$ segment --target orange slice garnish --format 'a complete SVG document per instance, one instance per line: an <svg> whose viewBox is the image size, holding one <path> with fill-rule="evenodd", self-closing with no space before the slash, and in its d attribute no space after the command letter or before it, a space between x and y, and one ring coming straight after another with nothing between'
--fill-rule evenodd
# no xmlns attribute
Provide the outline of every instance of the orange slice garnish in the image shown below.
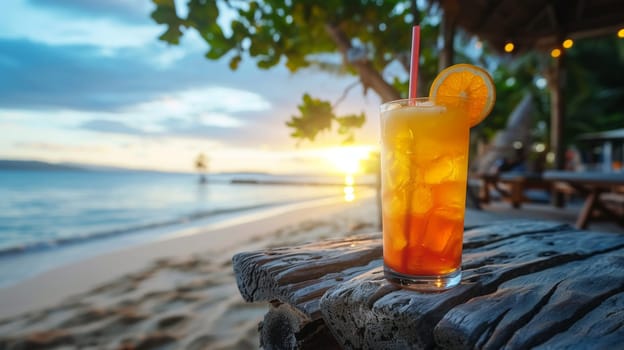
<svg viewBox="0 0 624 350"><path fill-rule="evenodd" d="M431 87L429 95L432 100L442 105L451 105L462 103L462 107L466 112L470 127L477 125L491 112L495 102L495 86L491 77L488 72L481 68L470 64L456 64L441 71L435 79ZM461 96L464 99L456 99Z"/></svg>

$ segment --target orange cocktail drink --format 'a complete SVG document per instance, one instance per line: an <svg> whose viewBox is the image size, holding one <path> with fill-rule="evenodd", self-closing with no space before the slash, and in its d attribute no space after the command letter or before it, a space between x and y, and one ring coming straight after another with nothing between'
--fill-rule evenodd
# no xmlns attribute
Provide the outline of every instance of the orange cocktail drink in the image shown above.
<svg viewBox="0 0 624 350"><path fill-rule="evenodd" d="M461 278L461 263L468 166L468 153L470 128L483 120L492 109L495 99L494 83L488 73L481 68L466 64L458 64L444 70L435 78L430 91L430 97L392 101L381 105L381 151L384 275L392 282L408 288L420 290L443 290L459 284Z"/></svg>
<svg viewBox="0 0 624 350"><path fill-rule="evenodd" d="M453 106L442 106L426 99L399 100L382 105L381 115L383 236L384 261L387 273L419 279L432 279L432 284L446 284L452 282L442 280L450 278L459 281L462 249L468 159L469 129L468 119L463 115L460 101ZM418 287L426 287L427 283L423 280Z"/></svg>

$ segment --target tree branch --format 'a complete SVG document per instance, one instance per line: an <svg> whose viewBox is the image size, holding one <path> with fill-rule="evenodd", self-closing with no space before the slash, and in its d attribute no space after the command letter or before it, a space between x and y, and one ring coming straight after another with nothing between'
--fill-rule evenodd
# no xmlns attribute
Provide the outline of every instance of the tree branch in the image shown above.
<svg viewBox="0 0 624 350"><path fill-rule="evenodd" d="M409 74L410 70L410 55L406 53L400 53L395 56L397 60L401 65L403 67L407 74Z"/></svg>
<svg viewBox="0 0 624 350"><path fill-rule="evenodd" d="M399 92L391 85L384 80L379 71L376 70L368 60L358 60L354 62L349 61L348 56L348 52L352 47L349 39L341 29L335 24L331 24L327 23L325 27L327 32L336 45L341 54L344 65L352 65L357 71L360 77L360 80L365 89L370 87L372 89L381 97L382 101L389 101L401 98Z"/></svg>
<svg viewBox="0 0 624 350"><path fill-rule="evenodd" d="M411 10L413 17L413 21L414 25L419 25L421 21L420 11L419 10L417 4L417 0L412 0L411 9Z"/></svg>
<svg viewBox="0 0 624 350"><path fill-rule="evenodd" d="M332 106L332 108L336 108L346 97L349 91L360 83L359 81L355 81L345 88L342 95L340 97Z"/></svg>

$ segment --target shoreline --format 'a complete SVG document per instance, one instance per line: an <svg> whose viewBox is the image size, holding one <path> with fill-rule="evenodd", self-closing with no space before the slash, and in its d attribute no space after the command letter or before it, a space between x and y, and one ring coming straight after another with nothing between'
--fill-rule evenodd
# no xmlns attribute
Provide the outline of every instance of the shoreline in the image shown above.
<svg viewBox="0 0 624 350"><path fill-rule="evenodd" d="M283 228L310 220L322 218L345 209L370 202L373 196L365 195L348 204L342 197L333 197L302 202L252 213L201 226L182 229L156 240L127 248L93 256L53 268L9 286L0 288L0 320L26 313L35 310L59 304L71 296L86 292L102 283L118 278L146 267L158 260L167 259L177 259L202 254L216 253L221 254L231 254L246 248L260 247L270 242L271 235Z"/></svg>
<svg viewBox="0 0 624 350"><path fill-rule="evenodd" d="M259 203L245 206L225 207L208 210L193 211L174 217L142 223L131 223L125 226L120 226L96 230L87 230L84 234L57 237L46 240L35 241L31 243L4 246L0 246L0 258L49 249L59 246L71 245L96 240L121 237L143 231L161 231L182 230L189 226L208 225L230 219L232 217L242 217L251 213L269 211L278 208L300 205L300 203L320 201L335 197L341 197L337 194L294 200L285 200L277 202Z"/></svg>
<svg viewBox="0 0 624 350"><path fill-rule="evenodd" d="M55 239L43 241L37 241L27 245L20 245L4 247L0 247L0 258L13 256L24 253L36 252L47 249L53 249L57 246L63 246L104 239L115 238L144 231L157 231L171 229L179 226L192 225L199 222L207 221L210 225L211 221L218 222L232 215L238 215L243 216L250 212L268 210L276 207L280 207L298 204L302 201L292 201L288 202L278 202L231 208L219 208L214 210L200 211L191 213L174 218L146 223L131 224L128 226L89 232L82 235L55 238ZM325 198L317 198L315 199L307 199L303 201L313 201Z"/></svg>
<svg viewBox="0 0 624 350"><path fill-rule="evenodd" d="M45 269L75 260L72 256L89 257L77 248L66 249L73 246L93 249L93 255L107 252L130 245L141 244L189 227L202 226L249 213L342 194L342 190L330 185L316 187L300 186L299 182L319 181L332 182L337 176L306 176L234 173L228 174L210 174L209 184L201 185L194 174L173 174L169 173L93 171L88 173L67 171L63 173L42 171L8 172L0 170L2 181L0 191L8 194L5 209L0 217L5 223L0 229L0 264L10 263L11 267L0 270L0 287L9 285L22 278ZM266 185L262 182L257 186L237 185L231 183L232 178L254 178L261 182L268 180L278 181L285 185ZM29 257L41 254L47 258L43 263ZM59 261L52 259L53 253L45 252L59 252L62 257ZM25 268L27 261L35 261L33 270ZM16 258L22 266L9 262ZM64 254L64 250L71 250L71 254ZM110 244L114 249L108 249L105 244Z"/></svg>
<svg viewBox="0 0 624 350"><path fill-rule="evenodd" d="M185 235L200 233L204 231L251 221L304 207L340 201L342 197L335 195L295 201L251 206L242 208L218 210L215 215L200 215L196 214L186 220L180 220L164 225L144 225L138 228L122 229L106 232L102 234L68 238L58 244L55 242L41 243L32 249L13 249L9 252L0 252L0 263L6 267L0 272L0 288L6 288L43 273L51 269L78 262L96 256Z"/></svg>
<svg viewBox="0 0 624 350"><path fill-rule="evenodd" d="M267 180L245 179L241 179L235 178L229 181L231 184L242 185L268 185L291 186L324 186L341 187L345 187L344 181L340 182L324 182L304 181L300 182L279 180ZM356 187L362 187L375 188L377 184L367 182L365 183L355 183L349 186Z"/></svg>

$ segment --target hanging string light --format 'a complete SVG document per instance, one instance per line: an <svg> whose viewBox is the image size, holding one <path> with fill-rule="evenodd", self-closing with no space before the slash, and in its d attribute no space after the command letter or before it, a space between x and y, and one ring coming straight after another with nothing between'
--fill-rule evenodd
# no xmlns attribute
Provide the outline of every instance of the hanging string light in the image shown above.
<svg viewBox="0 0 624 350"><path fill-rule="evenodd" d="M508 53L510 53L514 50L515 46L512 42L507 42L504 47L504 51Z"/></svg>

